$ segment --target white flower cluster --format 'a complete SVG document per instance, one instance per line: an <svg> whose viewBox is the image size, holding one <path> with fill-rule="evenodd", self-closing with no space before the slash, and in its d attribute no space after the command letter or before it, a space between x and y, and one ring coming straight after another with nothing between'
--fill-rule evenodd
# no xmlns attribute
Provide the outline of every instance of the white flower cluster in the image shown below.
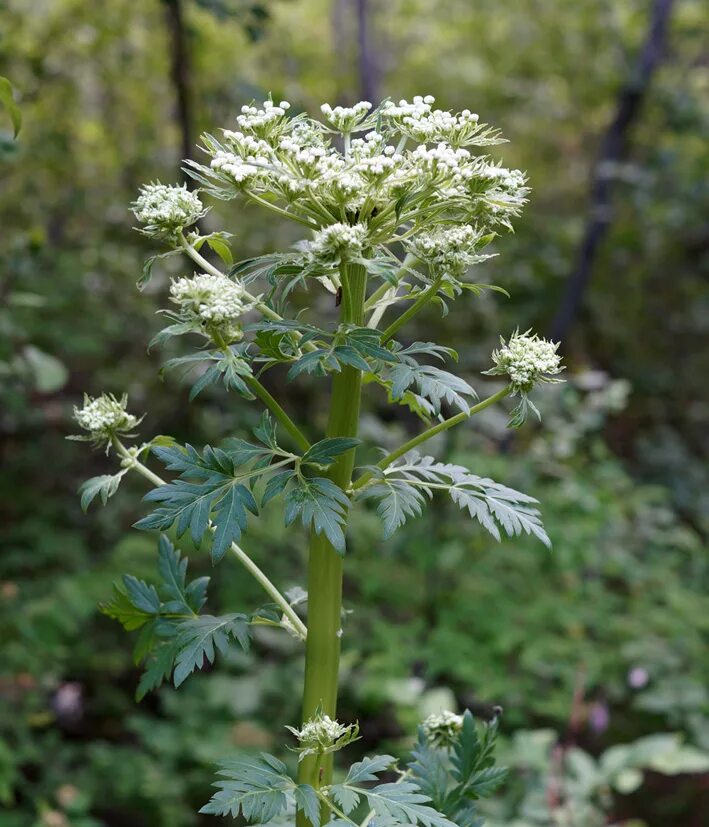
<svg viewBox="0 0 709 827"><path fill-rule="evenodd" d="M382 116L392 121L401 133L421 143L446 142L455 147L476 143L474 139L480 130L479 123L479 116L467 109L458 114L439 109L431 109L436 98L429 96L415 96L412 103L402 100L397 104L386 102L382 107ZM499 141L490 137L489 133L485 133L485 138L482 143L487 144Z"/></svg>
<svg viewBox="0 0 709 827"><path fill-rule="evenodd" d="M244 300L244 292L241 284L226 277L201 273L191 278L184 277L171 281L170 290L171 300L179 305L181 318L186 321L195 321L219 331L220 335L233 341L242 337L238 319L250 308Z"/></svg>
<svg viewBox="0 0 709 827"><path fill-rule="evenodd" d="M320 226L336 221L368 223L376 219L380 239L392 234L396 227L412 221L428 225L431 206L439 212L449 211L459 223L474 223L487 230L493 224L509 224L509 218L517 214L526 197L523 174L503 169L486 158L472 155L466 146L499 142L488 128L479 133L478 117L467 110L457 114L432 109L433 97L415 97L412 103L386 104L373 113L367 100L350 107L322 106L327 126L301 115L289 119L287 101L246 107L237 119L238 131L225 130L221 141L209 135L202 137L210 159L209 166L189 162L201 175L215 182L210 192L220 198L233 198L239 193L282 204L297 217ZM328 132L360 132L344 152L332 143ZM418 143L415 147L405 148L406 139L413 136ZM397 211L391 208L396 202L402 206Z"/></svg>
<svg viewBox="0 0 709 827"><path fill-rule="evenodd" d="M139 418L127 412L128 397L124 394L119 400L113 395L104 393L94 399L85 394L82 408L74 407L73 411L74 419L80 427L89 433L88 439L96 443L110 442L114 435L132 431L140 422Z"/></svg>
<svg viewBox="0 0 709 827"><path fill-rule="evenodd" d="M457 714L447 710L440 713L429 715L421 724L425 737L432 746L443 747L450 747L457 739L463 725L463 716Z"/></svg>
<svg viewBox="0 0 709 827"><path fill-rule="evenodd" d="M449 227L439 227L415 236L408 246L410 250L417 258L429 263L435 274L448 275L458 279L474 264L485 260L491 256L477 253L477 248L481 239L480 233L469 225L457 225Z"/></svg>
<svg viewBox="0 0 709 827"><path fill-rule="evenodd" d="M142 187L139 195L132 208L137 220L146 225L143 231L150 236L170 235L193 224L206 213L202 203L196 194L188 190L186 186L170 186L157 183L152 183Z"/></svg>
<svg viewBox="0 0 709 827"><path fill-rule="evenodd" d="M310 754L322 755L336 751L357 739L359 728L357 724L343 725L325 714L320 713L306 722L300 730L290 726L285 727L300 741L297 750L300 754L300 759Z"/></svg>
<svg viewBox="0 0 709 827"><path fill-rule="evenodd" d="M327 103L321 104L321 111L326 121L336 130L343 133L350 133L356 129L372 107L371 103L367 101L359 101L351 107L336 106L334 109Z"/></svg>
<svg viewBox="0 0 709 827"><path fill-rule="evenodd" d="M309 251L313 260L326 265L336 265L343 261L350 261L361 256L368 239L368 231L366 226L361 224L351 225L335 223L315 233L312 241L309 246Z"/></svg>
<svg viewBox="0 0 709 827"><path fill-rule="evenodd" d="M514 334L507 343L501 338L502 347L491 354L495 366L484 373L491 375L507 375L515 391L524 394L530 391L536 382L556 382L553 377L564 370L558 351L559 344L540 338L535 334L530 336L528 331L523 334Z"/></svg>

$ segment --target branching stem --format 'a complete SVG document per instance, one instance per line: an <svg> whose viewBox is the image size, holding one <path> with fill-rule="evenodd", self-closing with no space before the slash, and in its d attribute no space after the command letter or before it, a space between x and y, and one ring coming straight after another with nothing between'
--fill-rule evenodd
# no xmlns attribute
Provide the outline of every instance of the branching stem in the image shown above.
<svg viewBox="0 0 709 827"><path fill-rule="evenodd" d="M289 602L262 570L257 565L236 543L231 543L230 550L279 607L293 626L300 639L304 641L307 639L307 629L305 625L295 612ZM123 459L128 467L135 470L155 486L166 485L165 481L153 472L132 454L118 438L114 436L113 443L117 452Z"/></svg>
<svg viewBox="0 0 709 827"><path fill-rule="evenodd" d="M390 453L377 463L377 467L383 470L410 451L437 435L465 421L474 415L504 398L511 392L509 385L470 408L469 412L462 412L439 423L404 443L394 451ZM358 490L365 486L375 475L371 472L367 472L356 480L351 490Z"/></svg>
<svg viewBox="0 0 709 827"><path fill-rule="evenodd" d="M382 342L385 342L392 338L395 332L418 313L435 297L442 282L442 277L438 277L398 318L387 327L382 336Z"/></svg>
<svg viewBox="0 0 709 827"><path fill-rule="evenodd" d="M308 440L275 398L255 376L247 376L243 379L248 386L261 400L273 414L276 419L290 435L300 450L304 452L308 450L311 446Z"/></svg>

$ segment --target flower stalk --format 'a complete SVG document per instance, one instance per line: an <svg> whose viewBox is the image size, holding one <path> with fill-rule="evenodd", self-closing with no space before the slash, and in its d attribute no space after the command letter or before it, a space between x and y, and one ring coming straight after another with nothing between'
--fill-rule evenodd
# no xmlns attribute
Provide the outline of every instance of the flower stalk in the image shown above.
<svg viewBox="0 0 709 827"><path fill-rule="evenodd" d="M307 628L300 618L296 613L287 599L253 560L236 543L232 543L230 547L231 552L279 607L292 626L299 638L304 642L307 638ZM128 449L117 436L113 436L112 442L117 452L127 467L134 470L156 487L164 486L167 482L153 472L137 458L136 454Z"/></svg>

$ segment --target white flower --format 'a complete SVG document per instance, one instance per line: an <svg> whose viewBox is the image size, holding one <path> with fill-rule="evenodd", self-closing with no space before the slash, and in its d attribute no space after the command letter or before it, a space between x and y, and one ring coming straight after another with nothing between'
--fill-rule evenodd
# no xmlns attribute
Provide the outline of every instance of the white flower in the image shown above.
<svg viewBox="0 0 709 827"><path fill-rule="evenodd" d="M476 251L481 239L480 233L469 225L457 225L450 227L440 227L420 234L414 237L409 246L411 251L417 258L429 262L435 271L443 274L460 277L474 264L487 259L490 255L481 255Z"/></svg>
<svg viewBox="0 0 709 827"><path fill-rule="evenodd" d="M127 433L133 430L140 422L139 418L127 412L128 397L124 394L119 400L113 395L104 393L94 399L85 394L82 408L74 407L73 411L74 419L80 427L89 433L89 437L74 437L80 440L89 440L97 444L110 443L114 435Z"/></svg>
<svg viewBox="0 0 709 827"><path fill-rule="evenodd" d="M342 261L348 261L361 256L368 239L368 228L362 224L352 225L338 223L326 227L314 234L314 238L309 247L310 253L314 260L324 264L338 264Z"/></svg>
<svg viewBox="0 0 709 827"><path fill-rule="evenodd" d="M147 234L159 236L172 234L195 223L206 211L198 196L183 186L170 186L157 183L152 183L142 187L139 196L132 206L133 211L138 221L146 225L143 231Z"/></svg>
<svg viewBox="0 0 709 827"><path fill-rule="evenodd" d="M523 334L515 333L507 343L501 338L502 347L491 354L495 366L484 373L488 375L507 375L516 393L527 394L537 382L557 382L553 377L565 369L561 364L561 358L557 352L559 344L540 338L535 334L530 336L528 331Z"/></svg>
<svg viewBox="0 0 709 827"><path fill-rule="evenodd" d="M170 288L171 299L180 307L181 317L188 321L193 320L210 325L229 329L231 333L235 333L234 327L249 306L244 300L244 290L240 283L233 281L227 277L202 273L190 278L183 277L172 281Z"/></svg>
<svg viewBox="0 0 709 827"><path fill-rule="evenodd" d="M424 734L431 745L439 747L450 747L457 739L463 725L463 716L459 715L447 710L428 716L421 724Z"/></svg>
<svg viewBox="0 0 709 827"><path fill-rule="evenodd" d="M342 725L338 721L331 719L328 715L318 712L315 716L307 721L300 730L290 726L285 727L299 740L299 761L308 754L315 754L322 755L336 751L358 739L359 724Z"/></svg>
<svg viewBox="0 0 709 827"><path fill-rule="evenodd" d="M361 129L361 122L372 107L371 103L367 101L361 101L350 107L337 106L333 109L328 103L321 104L321 111L324 116L326 121L335 129L340 132L349 133L355 130L359 126Z"/></svg>

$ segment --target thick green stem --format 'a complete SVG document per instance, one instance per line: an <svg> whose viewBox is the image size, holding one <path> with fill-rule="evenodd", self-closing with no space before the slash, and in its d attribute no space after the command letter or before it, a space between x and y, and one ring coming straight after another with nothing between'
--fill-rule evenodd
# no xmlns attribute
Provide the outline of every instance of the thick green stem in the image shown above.
<svg viewBox="0 0 709 827"><path fill-rule="evenodd" d="M343 560L324 536L312 533L310 548L308 572L308 635L306 643L305 676L302 713L304 722L313 717L319 709L334 719L336 715L341 626ZM357 435L359 420L362 376L360 370L347 366L333 378L327 436L332 437L342 436L353 437ZM362 265L347 265L342 270L342 323L363 325L366 284L366 271ZM306 757L299 766L299 781L317 787L330 783L332 776L332 755L327 755L319 768L313 755ZM329 478L345 491L350 485L354 463L354 451L349 451L338 458L328 471ZM305 827L307 821L299 814L298 827Z"/></svg>

